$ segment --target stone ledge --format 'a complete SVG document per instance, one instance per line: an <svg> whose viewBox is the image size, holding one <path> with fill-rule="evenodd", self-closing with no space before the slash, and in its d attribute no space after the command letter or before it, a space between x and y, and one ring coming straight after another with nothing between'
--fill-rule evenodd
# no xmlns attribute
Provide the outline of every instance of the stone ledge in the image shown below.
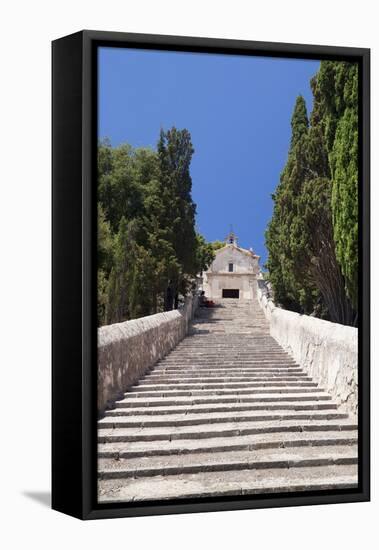
<svg viewBox="0 0 379 550"><path fill-rule="evenodd" d="M259 282L257 294L258 301L267 319L270 323L270 333L285 350L289 352L317 383L333 397L344 411L357 415L358 405L358 333L357 328L338 324L278 308L266 295L264 289L264 283Z"/></svg>
<svg viewBox="0 0 379 550"><path fill-rule="evenodd" d="M99 416L103 413L106 408L113 406L114 401L121 397L128 387L138 382L142 375L177 345L186 335L190 321L196 308L197 300L192 296L187 298L185 305L182 309L165 312L129 321L105 326L98 329L98 339L97 388L98 392L97 403Z"/></svg>

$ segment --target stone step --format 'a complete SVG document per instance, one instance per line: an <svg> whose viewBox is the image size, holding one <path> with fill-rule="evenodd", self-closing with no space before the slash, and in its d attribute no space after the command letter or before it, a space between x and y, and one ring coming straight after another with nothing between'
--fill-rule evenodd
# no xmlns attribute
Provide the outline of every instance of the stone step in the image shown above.
<svg viewBox="0 0 379 550"><path fill-rule="evenodd" d="M243 335L220 335L209 333L204 334L190 334L178 344L178 347L187 347L193 345L194 342L200 344L216 344L220 346L226 347L230 344L239 344L243 342L244 347L252 346L253 345L283 350L279 343L273 338L269 336Z"/></svg>
<svg viewBox="0 0 379 550"><path fill-rule="evenodd" d="M160 441L165 440L170 441L182 439L193 439L197 440L213 438L228 437L258 434L281 433L284 441L288 433L294 432L333 431L339 431L348 432L357 429L357 425L348 419L329 420L325 418L318 419L311 419L276 421L230 422L216 424L212 426L205 425L199 430L198 426L160 427L128 428L102 428L99 424L98 437L99 443Z"/></svg>
<svg viewBox="0 0 379 550"><path fill-rule="evenodd" d="M189 334L185 339L178 343L177 349L194 348L194 346L204 346L208 348L212 346L227 348L234 347L241 353L247 349L258 348L285 352L284 348L279 345L274 339L267 339L267 337L242 334L238 335L224 334L213 334L208 332L203 334L199 333Z"/></svg>
<svg viewBox="0 0 379 550"><path fill-rule="evenodd" d="M145 373L141 379L146 379L152 377L167 377L171 378L178 377L182 378L187 377L196 377L206 379L206 378L229 379L236 379L241 378L245 379L250 377L254 378L261 373L257 373L255 368L243 367L220 368L196 367L170 367L156 366ZM280 369L274 369L275 371L279 370L281 372L273 373L285 376L287 372ZM300 369L299 371L295 371L306 375L306 377L311 378L307 373Z"/></svg>
<svg viewBox="0 0 379 550"><path fill-rule="evenodd" d="M272 366L262 367L247 365L204 365L192 364L184 365L176 365L169 366L162 364L157 364L157 365L148 370L144 376L168 374L172 375L176 373L180 374L184 374L188 373L192 376L205 376L211 372L213 376L222 377L233 377L238 376L243 377L251 375L252 376L259 374L261 372L268 372L273 371L283 375L287 372L301 373L309 377L309 374L296 365L284 367L280 366Z"/></svg>
<svg viewBox="0 0 379 550"><path fill-rule="evenodd" d="M213 343L205 340L203 343L197 342L192 342L191 344L184 347L176 347L171 353L179 354L180 353L187 355L193 352L199 354L199 355L209 353L213 354L223 352L229 355L237 354L242 355L252 354L255 356L260 356L264 357L266 355L275 357L276 356L282 357L286 356L291 357L283 348L270 346L263 347L254 343L246 346L246 342L242 342L234 344L229 342L224 346L216 342ZM244 351L240 351L242 347Z"/></svg>
<svg viewBox="0 0 379 550"><path fill-rule="evenodd" d="M155 397L164 398L184 396L194 397L195 396L239 396L257 394L271 394L273 393L271 389L263 389L251 387L244 389L208 389L186 390L150 390L146 389L141 391L137 385L135 388L131 388L125 395L126 399L129 395L134 398L140 398ZM278 394L313 393L323 391L316 387L315 388L285 388L277 388L274 392Z"/></svg>
<svg viewBox="0 0 379 550"><path fill-rule="evenodd" d="M204 335L189 335L179 343L175 350L181 350L192 349L201 351L212 348L217 349L223 349L227 350L232 349L238 352L241 352L241 346L245 350L252 351L257 350L279 352L282 354L287 352L275 341L268 342L261 338L254 338L244 335L232 338L230 335L221 335L216 338L209 334Z"/></svg>
<svg viewBox="0 0 379 550"><path fill-rule="evenodd" d="M282 370L291 369L303 370L303 368L298 364L285 361L270 362L240 361L232 360L228 361L224 360L216 361L205 361L207 360L200 361L193 359L191 361L183 362L179 360L171 361L161 361L155 365L155 369L172 368L181 368L179 369L192 368L199 369L200 372L203 369L221 369L226 370L235 368L236 369L242 369L244 368L257 370L278 369Z"/></svg>
<svg viewBox="0 0 379 550"><path fill-rule="evenodd" d="M253 404L238 404L234 405L228 404L213 406L193 406L189 407L184 405L174 407L163 405L165 406L150 408L145 407L139 408L131 408L119 407L105 411L105 417L122 416L155 415L162 414L168 415L181 413L186 414L210 413L219 412L250 411L263 410L271 411L276 410L293 410L297 411L308 410L337 410L337 403L332 403L328 400L324 401L310 401L298 400L298 401L257 403Z"/></svg>
<svg viewBox="0 0 379 550"><path fill-rule="evenodd" d="M226 350L210 350L209 348L203 352L199 352L198 350L188 350L187 352L183 352L183 350L174 350L165 358L168 360L172 358L178 357L182 359L200 358L205 358L211 360L217 360L222 359L225 357L229 357L238 358L242 360L254 360L258 361L279 360L295 361L288 354L281 352L272 352L251 350L245 353L239 353L230 349L230 347ZM220 358L220 353L222 351L223 355Z"/></svg>
<svg viewBox="0 0 379 550"><path fill-rule="evenodd" d="M266 362L240 361L232 360L228 361L222 360L218 361L198 361L192 358L192 361L184 362L179 360L173 361L161 361L157 363L156 368L179 368L183 369L188 368L195 368L200 370L206 368L220 369L249 368L257 370L280 369L291 369L304 370L298 364L287 362Z"/></svg>
<svg viewBox="0 0 379 550"><path fill-rule="evenodd" d="M153 419L148 415L134 418L126 416L105 417L99 420L99 426L105 428L141 427L196 426L207 424L215 424L229 422L273 421L296 420L334 420L347 418L347 414L333 410L323 411L289 411L285 410L273 411L263 411L239 412L225 412L209 413L203 416L200 414L181 414L166 416L168 415L155 415Z"/></svg>
<svg viewBox="0 0 379 550"><path fill-rule="evenodd" d="M160 390L157 385L151 388L138 385L130 388L125 395L132 397L163 397L182 396L221 395L241 395L261 393L272 393L272 389L268 388L260 389L261 386L257 386L252 382L242 388L202 388L182 389L168 388L163 384ZM283 381L286 377L275 376L273 377L257 378L257 381L263 382L274 381ZM294 390L289 386L276 389L276 393L298 393L303 390ZM312 387L304 388L305 393L311 392L324 391L320 388L316 386ZM310 380L307 378L300 378L290 377L288 381Z"/></svg>
<svg viewBox="0 0 379 550"><path fill-rule="evenodd" d="M250 386L254 388L260 388L264 389L271 388L282 388L282 389L294 387L295 388L314 388L318 387L316 383L311 381L312 379L308 377L292 377L280 376L268 377L254 376L247 379L250 383ZM159 376L151 378L151 381L155 381L159 383L169 381L173 382L176 381L180 382L187 381L196 381L203 380L201 376L188 377L191 376L187 374L182 376L174 374L170 377L164 376L165 377ZM208 381L217 380L217 377L210 376L204 379L204 381ZM227 379L221 378L220 382ZM141 380L137 385L141 383Z"/></svg>
<svg viewBox="0 0 379 550"><path fill-rule="evenodd" d="M201 369L191 368L163 369L157 368L145 375L144 379L150 376L155 376L174 377L178 376L191 377L222 377L245 376L255 380L283 380L292 381L296 380L301 381L306 381L310 382L313 379L305 373L301 372L297 374L295 373L276 372L272 373L256 373L255 370L237 369L231 369L227 370L221 369Z"/></svg>
<svg viewBox="0 0 379 550"><path fill-rule="evenodd" d="M211 312L202 310L195 319L196 322L214 323L218 324L225 321L229 321L233 322L237 324L243 324L245 320L252 326L257 323L267 323L265 317L257 312L251 312L253 311L248 309L242 308L235 308L227 311L226 310L217 312L214 310Z"/></svg>
<svg viewBox="0 0 379 550"><path fill-rule="evenodd" d="M184 346L180 344L173 350L173 353L185 353L193 352L199 354L210 352L211 353L215 353L222 350L240 355L246 355L250 353L258 354L259 353L266 353L272 355L279 355L283 356L288 354L284 349L279 346L277 347L271 345L269 346L265 346L259 345L253 342L249 345L245 342L239 342L234 345L230 341L225 345L215 342L213 343L208 340L202 345L198 342L193 342Z"/></svg>
<svg viewBox="0 0 379 550"><path fill-rule="evenodd" d="M236 404L251 403L282 402L293 401L297 399L302 402L307 401L330 401L332 397L325 393L315 394L288 394L276 395L272 393L269 395L248 395L240 397L234 396L205 396L191 397L181 396L170 399L157 397L149 397L148 399L134 398L134 394L125 394L124 399L116 401L115 405L118 407L129 408L135 407L138 408L144 407L171 406L187 406L217 404L222 405L235 403Z"/></svg>
<svg viewBox="0 0 379 550"><path fill-rule="evenodd" d="M193 334L188 334L185 339L181 341L178 345L182 347L189 346L194 342L203 343L216 343L224 346L229 343L236 344L242 341L247 345L251 345L253 344L265 347L281 348L280 344L272 337L268 334L233 334L229 333L225 335L218 333L209 332L205 333L198 333L194 332ZM198 323L200 330L203 323Z"/></svg>
<svg viewBox="0 0 379 550"><path fill-rule="evenodd" d="M238 337L227 335L220 335L214 338L208 333L205 335L190 335L180 342L175 349L176 351L189 349L200 352L203 350L212 349L232 349L238 353L246 353L246 351L252 351L257 350L278 352L282 353L286 353L285 349L276 342L271 340L271 342L261 338L250 337L247 335L242 335Z"/></svg>
<svg viewBox="0 0 379 550"><path fill-rule="evenodd" d="M101 502L251 494L302 490L339 489L357 486L357 423L338 409L337 404L269 334L269 325L257 301L223 300L215 309L200 309L187 337L144 375L138 383L131 387L98 424L99 482L99 498Z"/></svg>
<svg viewBox="0 0 379 550"><path fill-rule="evenodd" d="M284 440L283 433L267 433L204 439L197 440L191 439L186 439L170 441L164 440L141 442L129 442L127 447L124 442L98 443L98 458L131 458L157 455L159 456L198 453L266 449L302 447L307 446L356 445L358 441L358 433L356 429L351 431L287 432Z"/></svg>
<svg viewBox="0 0 379 550"><path fill-rule="evenodd" d="M236 382L226 382L222 383L212 382L202 382L204 381L190 383L180 382L175 383L167 382L160 384L155 381L146 381L144 380L139 382L139 384L129 390L133 392L134 388L140 392L153 390L157 391L180 390L192 390L225 389L243 389L252 387L256 389L256 385L250 381Z"/></svg>
<svg viewBox="0 0 379 550"><path fill-rule="evenodd" d="M245 340L249 338L244 334L244 339L238 342L224 341L227 340L227 335L222 335L222 341L210 341L209 338L200 340L201 339L195 340L195 336L187 336L186 338L192 338L191 342L187 343L186 345L180 344L172 351L176 352L189 353L193 351L200 353L204 353L210 351L224 351L227 353L241 353L241 349L243 346L244 351L256 354L263 354L268 353L274 355L289 355L281 346L263 346L253 341L249 343Z"/></svg>
<svg viewBox="0 0 379 550"><path fill-rule="evenodd" d="M287 356L292 357L284 349L279 347L277 348L269 347L271 348L264 348L255 344L247 345L243 342L234 345L230 343L224 346L217 343L211 343L207 341L203 343L195 342L182 348L177 347L172 351L177 354L181 353L185 355L194 352L198 353L198 354L222 352L231 355L241 353L241 348L243 345L244 353L250 353L256 356L260 356L264 357L265 355L282 357Z"/></svg>
<svg viewBox="0 0 379 550"><path fill-rule="evenodd" d="M285 354L287 352L277 343L259 341L248 336L244 335L237 339L232 339L226 335L222 335L216 339L210 337L208 333L206 336L195 336L197 335L188 336L176 347L174 351L180 351L187 352L190 350L201 352L209 350L219 350L223 349L226 351L231 350L237 353L241 353L249 351L256 352L260 351L264 352Z"/></svg>
<svg viewBox="0 0 379 550"><path fill-rule="evenodd" d="M229 334L224 337L216 333L209 332L211 333L204 333L192 335L188 335L185 340L183 340L179 345L185 345L190 343L194 340L203 341L217 341L223 344L230 341L233 342L237 342L243 339L247 343L255 342L260 343L265 345L268 344L273 346L280 347L280 345L270 334L262 335L251 335L247 336L243 335L233 335Z"/></svg>
<svg viewBox="0 0 379 550"><path fill-rule="evenodd" d="M172 475L168 478L160 476L130 479L126 483L122 480L99 480L99 497L102 502L118 502L160 500L183 498L203 498L252 495L263 493L283 493L299 491L339 490L357 487L357 465L333 466L318 467L299 467L292 469L271 469L230 471Z"/></svg>
<svg viewBox="0 0 379 550"><path fill-rule="evenodd" d="M189 364L200 365L204 364L213 365L232 365L236 364L258 366L256 367L274 365L285 366L300 366L294 361L286 358L278 359L272 359L262 360L258 358L244 359L238 358L234 356L229 358L225 356L212 359L208 357L198 357L192 356L187 359L182 358L179 356L175 357L168 357L159 361L159 365L167 364L168 365L174 364L179 365L185 365Z"/></svg>
<svg viewBox="0 0 379 550"><path fill-rule="evenodd" d="M292 358L285 355L279 355L279 354L263 357L258 354L249 354L248 356L242 357L232 353L227 353L222 350L217 355L210 356L205 353L201 355L189 354L185 356L181 354L167 355L158 362L173 362L180 361L184 362L193 361L198 362L207 360L213 363L215 362L224 361L228 363L232 361L240 362L263 363L263 364L270 363L283 363L296 364L296 361Z"/></svg>
<svg viewBox="0 0 379 550"><path fill-rule="evenodd" d="M212 372L216 375L222 375L222 373L232 374L241 373L253 375L262 373L273 374L279 374L284 375L290 373L301 374L305 376L310 376L299 367L271 366L264 367L237 365L224 366L208 365L201 366L188 364L189 365L166 366L168 365L158 365L149 372L156 374L181 372L179 373L187 373L203 375L208 372Z"/></svg>
<svg viewBox="0 0 379 550"><path fill-rule="evenodd" d="M167 373L179 372L186 373L197 372L203 374L208 371L213 371L214 373L227 372L234 373L232 372L248 371L251 375L256 374L267 374L294 375L309 376L301 368L297 367L292 368L290 367L268 367L264 368L260 367L249 367L231 366L226 369L225 367L211 367L207 366L201 367L195 365L168 367L159 365L154 370L155 373Z"/></svg>
<svg viewBox="0 0 379 550"><path fill-rule="evenodd" d="M159 456L154 456L120 459L116 460L104 458L98 459L98 473L100 479L108 479L138 477L147 477L161 475L175 475L187 473L193 473L217 471L228 471L244 469L252 470L261 469L294 468L316 466L347 465L357 464L357 445L338 445L337 446L293 448L259 449L248 451L227 451L216 453L206 453L167 455L163 458Z"/></svg>
<svg viewBox="0 0 379 550"><path fill-rule="evenodd" d="M199 369L200 373L204 369L222 369L226 370L235 368L245 369L243 368L252 369L295 369L304 370L301 366L295 362L285 361L269 361L265 362L259 361L243 361L232 359L228 360L222 359L218 361L197 360L193 358L191 361L186 361L184 362L178 359L174 361L161 360L154 366L154 370L164 368L179 368L183 369L188 368L192 368Z"/></svg>
<svg viewBox="0 0 379 550"><path fill-rule="evenodd" d="M244 375L238 374L232 374L222 377L215 375L208 375L202 376L201 374L173 373L161 373L153 374L153 373L144 377L139 381L138 385L155 382L160 383L195 383L201 381L205 383L217 382L217 383L240 382L251 382L253 386L265 386L257 380L272 380L272 378L251 376L248 374ZM280 377L281 382L270 381L265 385L288 386L294 385L301 386L315 387L318 385L314 382L308 381L304 381L304 377L296 381L295 382L293 377Z"/></svg>
<svg viewBox="0 0 379 550"><path fill-rule="evenodd" d="M200 351L198 346L193 346L193 348L189 348L185 350L177 348L166 357L179 356L186 358L190 357L193 355L197 357L205 357L209 355L209 357L215 359L222 354L228 357L240 357L245 359L250 357L263 360L272 358L273 359L282 359L280 358L294 359L283 351L277 351L259 350L255 348L247 349L245 353L241 353L237 351L238 347L234 348L230 346L227 348L219 348L215 346L207 346L204 350Z"/></svg>
<svg viewBox="0 0 379 550"><path fill-rule="evenodd" d="M262 319L266 320L264 315L262 311L254 311L250 308L243 308L235 306L231 308L216 311L215 308L211 311L205 309L201 309L196 315L195 320L203 320L207 321L216 322L224 320L234 320L236 321L248 319L250 323L255 323L258 319Z"/></svg>
<svg viewBox="0 0 379 550"><path fill-rule="evenodd" d="M178 367L162 368L158 367L150 372L159 375L168 375L173 376L181 374L189 376L198 375L206 376L210 374L213 376L227 376L230 374L244 375L249 376L252 378L265 378L269 379L284 378L301 379L310 381L311 377L307 373L300 370L291 371L276 369L249 369L233 368L227 369L219 368L221 369L214 368L210 369L205 367L201 369L194 367Z"/></svg>
<svg viewBox="0 0 379 550"><path fill-rule="evenodd" d="M177 380L181 383L186 383L185 379L192 380L198 384L207 380L212 384L216 379L221 381L229 379L229 383L248 383L255 384L259 382L273 382L271 383L282 382L310 383L317 384L306 373L300 372L246 372L242 371L232 372L225 372L219 373L213 370L209 371L205 370L202 374L195 370L181 369L175 371L159 370L155 370L150 374L145 375L136 385L147 382L155 382L160 379L164 379L168 382L171 380ZM242 378L243 382L238 380Z"/></svg>
<svg viewBox="0 0 379 550"><path fill-rule="evenodd" d="M238 357L232 354L228 355L220 352L219 356L210 357L206 355L201 356L192 354L187 357L184 357L180 355L169 355L159 361L159 364L167 364L172 363L185 364L189 363L200 364L206 363L211 364L231 364L229 363L260 365L277 365L275 364L293 366L299 366L293 359L286 357L267 357L263 359L258 356L256 357L251 355L247 357Z"/></svg>

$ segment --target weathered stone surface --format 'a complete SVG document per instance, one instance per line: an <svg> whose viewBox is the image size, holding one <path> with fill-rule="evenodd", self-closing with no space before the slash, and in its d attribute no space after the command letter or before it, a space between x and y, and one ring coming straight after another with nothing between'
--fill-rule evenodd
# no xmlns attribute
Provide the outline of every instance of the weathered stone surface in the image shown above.
<svg viewBox="0 0 379 550"><path fill-rule="evenodd" d="M223 291L232 289L239 291L239 298L248 299L253 299L256 287L256 278L259 272L259 257L250 250L244 249L238 246L234 234L231 239L227 238L225 246L215 251L215 256L214 260L207 270L203 274L203 288L207 296L212 299L221 299L223 295Z"/></svg>
<svg viewBox="0 0 379 550"><path fill-rule="evenodd" d="M228 449L221 452L198 452L194 455L189 453L183 453L168 455L143 456L114 459L110 458L99 458L98 462L100 479L143 477L161 475L179 475L185 473L201 473L213 471L252 470L315 466L357 464L357 453L354 445L312 446L308 445L300 447L291 447L263 448L247 450L232 450Z"/></svg>
<svg viewBox="0 0 379 550"><path fill-rule="evenodd" d="M335 399L342 409L356 416L358 405L358 333L356 328L342 325L295 313L276 307L266 295L259 281L257 296L266 318L270 323L270 333L284 349L288 351L309 375Z"/></svg>
<svg viewBox="0 0 379 550"><path fill-rule="evenodd" d="M161 498L199 497L220 495L354 487L357 483L357 423L338 407L334 399L314 382L270 334L269 323L256 300L235 300L227 299L211 309L199 309L187 335L168 355L161 359L123 395L98 423L99 467L98 494L99 502L128 501Z"/></svg>
<svg viewBox="0 0 379 550"><path fill-rule="evenodd" d="M296 432L321 431L346 431L357 430L357 424L347 418L334 420L309 418L302 420L271 421L233 422L225 422L221 424L202 426L199 430L198 426L184 426L158 427L152 428L146 427L142 428L99 428L98 433L99 443L107 443L122 442L127 444L134 442L187 440L191 439L199 441L210 438L221 438L256 434L281 433L284 442L288 433Z"/></svg>
<svg viewBox="0 0 379 550"><path fill-rule="evenodd" d="M138 381L144 373L176 346L185 336L188 330L189 322L194 314L196 298L188 297L184 307L180 310L175 310L133 320L102 327L98 329L98 411L101 415L106 407L111 407L116 399L120 397L127 388Z"/></svg>
<svg viewBox="0 0 379 550"><path fill-rule="evenodd" d="M216 437L205 439L162 440L146 442L129 442L127 447L124 442L102 443L98 444L98 458L129 458L199 453L265 449L326 446L331 445L353 445L358 443L358 430L318 431L307 432L298 430L294 432L287 432L284 440L283 432L273 433L264 433L223 437Z"/></svg>
<svg viewBox="0 0 379 550"><path fill-rule="evenodd" d="M357 465L347 465L342 469L340 465L318 466L280 469L240 470L164 476L144 477L132 479L116 479L102 480L99 484L99 501L106 502L141 501L145 500L181 498L195 498L266 493L275 492L303 491L352 488L357 486Z"/></svg>

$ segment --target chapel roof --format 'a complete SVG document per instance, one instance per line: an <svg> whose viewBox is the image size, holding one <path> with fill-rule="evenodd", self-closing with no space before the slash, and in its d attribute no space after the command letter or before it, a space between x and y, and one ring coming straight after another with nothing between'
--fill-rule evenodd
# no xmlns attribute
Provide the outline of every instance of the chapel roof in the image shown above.
<svg viewBox="0 0 379 550"><path fill-rule="evenodd" d="M260 256L256 254L251 250L245 249L235 244L227 244L222 247L216 250L215 253L217 255L222 251L223 251L229 248L232 248L246 255L256 258L260 258Z"/></svg>

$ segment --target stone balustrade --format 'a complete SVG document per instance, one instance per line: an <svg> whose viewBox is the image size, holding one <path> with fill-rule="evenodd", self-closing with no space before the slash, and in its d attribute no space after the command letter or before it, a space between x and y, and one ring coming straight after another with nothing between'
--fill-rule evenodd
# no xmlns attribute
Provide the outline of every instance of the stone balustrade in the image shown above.
<svg viewBox="0 0 379 550"><path fill-rule="evenodd" d="M264 281L258 281L257 298L266 318L270 323L270 333L280 345L290 353L294 358L322 388L326 390L340 404L341 409L356 415L358 406L358 332L356 328L331 322L285 310L275 306L267 294Z"/></svg>
<svg viewBox="0 0 379 550"><path fill-rule="evenodd" d="M105 326L98 328L98 359L97 402L99 416L119 398L128 387L136 383L146 371L175 347L185 336L197 305L197 297L188 296L183 308L120 323Z"/></svg>

